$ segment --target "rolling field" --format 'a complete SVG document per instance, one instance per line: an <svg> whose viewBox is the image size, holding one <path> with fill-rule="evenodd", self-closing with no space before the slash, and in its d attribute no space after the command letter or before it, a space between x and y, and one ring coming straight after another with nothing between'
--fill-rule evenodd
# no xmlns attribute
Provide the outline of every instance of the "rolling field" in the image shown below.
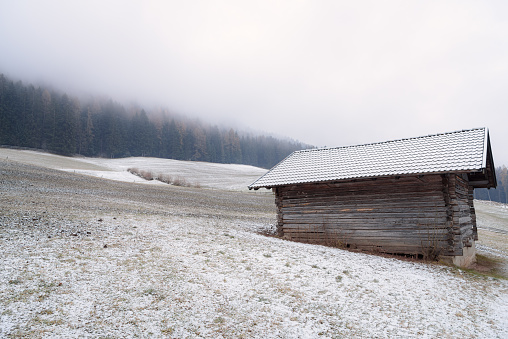
<svg viewBox="0 0 508 339"><path fill-rule="evenodd" d="M0 149L0 337L60 338L65 337L122 338L126 337L185 338L339 338L347 337L502 338L508 337L508 281L433 263L414 262L347 251L335 248L289 242L264 235L273 232L275 220L273 196L268 190L248 191L245 187L266 171L248 166L207 164L143 158L111 159L66 158L37 152ZM505 205L476 201L480 240L479 253L502 260L508 253L506 246L508 213ZM193 182L200 182L201 188L172 186L153 181L148 182L127 172L129 167L180 175Z"/></svg>

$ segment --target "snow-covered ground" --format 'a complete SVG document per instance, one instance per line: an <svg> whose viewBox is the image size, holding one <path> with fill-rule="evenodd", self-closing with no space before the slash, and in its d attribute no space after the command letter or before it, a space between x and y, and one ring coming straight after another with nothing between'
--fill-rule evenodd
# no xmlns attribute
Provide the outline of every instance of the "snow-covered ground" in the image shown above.
<svg viewBox="0 0 508 339"><path fill-rule="evenodd" d="M479 236L479 240L477 243L477 252L480 254L484 254L499 259L504 263L501 268L503 270L504 274L508 276L508 205L494 202L475 200L475 208L477 216L477 224Z"/></svg>
<svg viewBox="0 0 508 339"><path fill-rule="evenodd" d="M2 332L58 337L103 336L118 337L151 336L223 338L254 337L262 338L373 337L385 338L400 337L461 337L504 338L508 337L508 287L505 281L473 276L454 269L348 252L337 249L289 242L258 235L248 230L250 225L233 221L216 221L203 218L140 218L128 216L114 220L110 217L104 219L108 226L108 235L43 239L28 239L14 245L10 243L2 248Z"/></svg>
<svg viewBox="0 0 508 339"><path fill-rule="evenodd" d="M494 202L478 200L475 200L475 206L478 215L480 219L478 221L478 227L484 229L489 230L494 232L503 233L508 235L508 204L505 204Z"/></svg>
<svg viewBox="0 0 508 339"><path fill-rule="evenodd" d="M257 192L216 189L204 189L125 183L37 168L7 160L0 156L0 337L66 337L275 338L508 338L508 282L444 266L350 252L335 248L290 242L259 234L272 229L275 218L272 195ZM96 172L107 166L101 160L84 159ZM502 209L494 209L501 219L506 217ZM144 159L147 166L156 167L149 159Z"/></svg>

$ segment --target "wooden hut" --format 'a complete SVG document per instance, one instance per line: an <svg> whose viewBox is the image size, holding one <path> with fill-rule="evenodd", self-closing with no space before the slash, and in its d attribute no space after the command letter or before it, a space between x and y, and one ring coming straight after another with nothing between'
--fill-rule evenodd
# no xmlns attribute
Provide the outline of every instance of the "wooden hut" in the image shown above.
<svg viewBox="0 0 508 339"><path fill-rule="evenodd" d="M426 257L447 259L460 266L468 266L475 258L475 242L478 238L473 197L473 188L487 188L496 187L495 171L488 132L486 128L474 129L378 143L344 147L303 150L294 152L249 186L249 189L267 188L273 190L278 214L277 219L278 234L286 239L302 242L339 246L373 252L416 255Z"/></svg>

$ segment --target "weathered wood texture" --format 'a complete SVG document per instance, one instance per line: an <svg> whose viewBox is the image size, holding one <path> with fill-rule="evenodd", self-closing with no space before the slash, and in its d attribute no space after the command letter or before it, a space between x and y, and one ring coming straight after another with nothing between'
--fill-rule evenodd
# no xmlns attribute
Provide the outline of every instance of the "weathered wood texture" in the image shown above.
<svg viewBox="0 0 508 339"><path fill-rule="evenodd" d="M443 255L462 255L462 247L471 245L476 236L474 208L472 204L472 188L468 186L467 178L453 174L416 177L384 178L326 184L306 184L278 187L274 189L278 214L278 233L287 239L303 242L342 246L377 252L416 254L427 255L438 252Z"/></svg>

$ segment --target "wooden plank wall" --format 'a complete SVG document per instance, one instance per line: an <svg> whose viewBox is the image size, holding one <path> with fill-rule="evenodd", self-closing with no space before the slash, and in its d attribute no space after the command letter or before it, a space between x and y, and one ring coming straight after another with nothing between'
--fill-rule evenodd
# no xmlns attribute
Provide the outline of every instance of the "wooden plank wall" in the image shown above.
<svg viewBox="0 0 508 339"><path fill-rule="evenodd" d="M469 242L472 233L471 216L466 212L471 210L467 181L452 175L430 175L421 177L384 178L329 184L307 184L275 188L279 235L294 241L340 246L376 252L415 254L429 255L429 251L438 251L443 255L462 255L462 244Z"/></svg>

